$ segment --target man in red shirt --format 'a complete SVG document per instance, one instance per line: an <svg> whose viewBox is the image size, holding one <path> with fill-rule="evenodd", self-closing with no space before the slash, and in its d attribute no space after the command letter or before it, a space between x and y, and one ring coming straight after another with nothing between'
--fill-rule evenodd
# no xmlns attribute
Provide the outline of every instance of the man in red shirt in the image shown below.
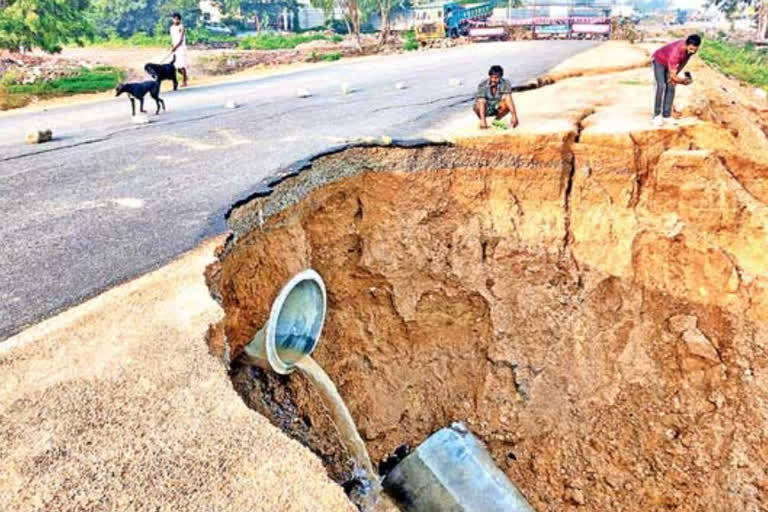
<svg viewBox="0 0 768 512"><path fill-rule="evenodd" d="M653 121L656 126L660 126L671 116L676 84L688 85L692 82L690 76L681 79L678 75L686 65L691 56L697 52L701 44L701 39L699 35L694 34L683 40L676 41L668 44L659 49L653 54L652 65L656 83L656 89Z"/></svg>

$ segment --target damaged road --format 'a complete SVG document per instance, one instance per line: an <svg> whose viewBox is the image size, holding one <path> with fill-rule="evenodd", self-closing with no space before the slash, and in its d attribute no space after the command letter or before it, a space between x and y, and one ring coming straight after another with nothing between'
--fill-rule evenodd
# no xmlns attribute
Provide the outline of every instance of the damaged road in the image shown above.
<svg viewBox="0 0 768 512"><path fill-rule="evenodd" d="M0 288L0 340L28 325L79 302L107 288L158 267L208 237L224 231L224 214L233 202L249 193L256 183L274 169L354 137L369 136L415 137L425 128L465 107L455 96L462 93L469 99L491 64L502 63L515 84L525 84L567 58L594 45L587 42L530 42L515 44L489 44L393 57L367 59L276 77L213 87L195 88L164 95L170 111L139 129L128 124L128 105L124 99L40 113L0 118L0 213L3 217ZM23 146L24 127L43 122L53 128L55 140L48 146ZM344 97L340 92L340 82L349 82L357 91ZM296 88L309 88L312 98L296 99ZM222 107L229 98L243 105L232 111ZM464 85L451 87L448 78L459 78ZM408 90L396 90L397 81L406 81ZM401 104L402 108L371 111Z"/></svg>
<svg viewBox="0 0 768 512"><path fill-rule="evenodd" d="M764 261L768 243L768 138L762 130L765 106L751 104L739 88L699 65L693 68L702 83L724 87L701 86L679 102L688 115L673 127L653 129L643 96L633 93L645 70L566 81L519 96L518 106L535 121L513 132L480 132L470 115L456 120L450 145L356 147L318 158L269 182L261 193L235 205L228 218L233 232L205 273L212 294L226 314L208 330L210 351L232 366L232 382L247 404L321 457L331 477L341 484L350 480L348 457L311 386L300 374L277 380L243 366L238 356L264 322L283 283L302 268L313 268L323 277L329 294L323 339L312 356L336 384L375 463L383 464L398 451L417 446L440 427L460 419L486 444L493 459L538 511L577 510L765 510L768 451L765 406L768 401L768 272Z"/></svg>

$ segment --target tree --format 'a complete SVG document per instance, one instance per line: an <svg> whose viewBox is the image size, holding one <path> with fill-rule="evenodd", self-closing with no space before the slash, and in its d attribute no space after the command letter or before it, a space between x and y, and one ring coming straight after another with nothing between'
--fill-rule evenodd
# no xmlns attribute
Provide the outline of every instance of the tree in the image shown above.
<svg viewBox="0 0 768 512"><path fill-rule="evenodd" d="M758 22L757 33L757 39L762 40L766 38L766 34L768 31L768 0L763 0L760 5L757 11Z"/></svg>
<svg viewBox="0 0 768 512"><path fill-rule="evenodd" d="M108 35L112 32L124 37L128 37L139 31L154 34L159 21L161 26L168 27L170 13L181 12L185 25L191 27L195 25L200 15L198 0L91 0L92 5L91 18L99 35Z"/></svg>
<svg viewBox="0 0 768 512"><path fill-rule="evenodd" d="M62 44L71 43L81 44L93 38L93 29L86 16L89 0L3 0L0 7L0 47L16 51L21 51L31 48L39 48L47 52L60 52Z"/></svg>
<svg viewBox="0 0 768 512"><path fill-rule="evenodd" d="M381 19L381 29L379 45L383 46L387 42L390 31L390 20L389 18L391 10L400 6L403 4L403 0L376 0Z"/></svg>
<svg viewBox="0 0 768 512"><path fill-rule="evenodd" d="M311 6L323 9L326 16L333 17L334 13L337 9L341 12L343 20L347 28L348 32L354 36L358 51L362 50L360 39L360 30L362 23L366 20L368 15L376 6L373 0L311 0Z"/></svg>
<svg viewBox="0 0 768 512"><path fill-rule="evenodd" d="M756 39L761 40L766 39L766 31L768 31L768 0L712 0L710 5L714 5L723 12L730 15L742 8L747 7L752 7L756 12L758 25L756 33Z"/></svg>

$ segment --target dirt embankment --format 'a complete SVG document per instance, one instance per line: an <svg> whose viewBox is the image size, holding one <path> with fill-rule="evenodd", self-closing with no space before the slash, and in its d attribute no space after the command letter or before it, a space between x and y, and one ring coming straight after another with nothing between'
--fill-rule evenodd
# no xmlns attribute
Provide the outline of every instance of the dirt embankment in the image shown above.
<svg viewBox="0 0 768 512"><path fill-rule="evenodd" d="M768 507L768 209L768 147L763 114L737 86L697 65L694 91L679 91L684 112L697 115L665 129L652 129L648 109L651 87L647 70L567 81L517 97L524 126L519 131L479 134L468 116L445 129L453 143L413 148L355 148L319 158L295 176L283 176L270 195L256 197L234 209L229 220L234 233L206 274L213 296L224 306L225 318L212 327L209 340L213 354L233 360L261 326L280 287L294 273L311 266L321 273L329 290L329 318L315 356L337 384L376 463L404 444L414 447L435 430L455 420L465 421L488 445L495 459L539 511L600 510L759 511ZM235 365L232 379L249 404L319 454L336 480L348 478L345 457L322 408L300 374L277 379Z"/></svg>

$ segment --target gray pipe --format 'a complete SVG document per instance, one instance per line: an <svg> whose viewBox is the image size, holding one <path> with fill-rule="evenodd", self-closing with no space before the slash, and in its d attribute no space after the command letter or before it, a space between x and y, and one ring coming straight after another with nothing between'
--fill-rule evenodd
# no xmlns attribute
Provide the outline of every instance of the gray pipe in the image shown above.
<svg viewBox="0 0 768 512"><path fill-rule="evenodd" d="M431 436L391 471L383 481L384 488L396 499L405 512L535 512L520 492L495 464L481 442L461 423L454 423L451 427L442 429Z"/></svg>

